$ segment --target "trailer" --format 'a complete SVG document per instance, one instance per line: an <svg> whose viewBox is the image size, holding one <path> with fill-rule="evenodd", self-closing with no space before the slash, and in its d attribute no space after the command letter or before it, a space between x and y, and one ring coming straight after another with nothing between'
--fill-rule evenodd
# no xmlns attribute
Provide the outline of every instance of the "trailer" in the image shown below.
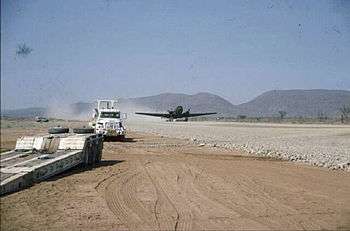
<svg viewBox="0 0 350 231"><path fill-rule="evenodd" d="M93 166L101 161L103 145L103 138L101 134L87 134L60 133L56 134L51 134L40 136L25 136L17 139L16 146L14 150L1 154L0 165L0 181L1 179L0 195L18 191L53 176L61 173L69 169L78 165L85 166Z"/></svg>

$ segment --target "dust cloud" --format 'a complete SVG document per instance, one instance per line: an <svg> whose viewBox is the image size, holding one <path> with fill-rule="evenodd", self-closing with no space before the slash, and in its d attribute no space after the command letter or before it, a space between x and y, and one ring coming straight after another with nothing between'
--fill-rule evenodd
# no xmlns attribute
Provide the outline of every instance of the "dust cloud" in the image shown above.
<svg viewBox="0 0 350 231"><path fill-rule="evenodd" d="M47 116L51 118L61 119L68 120L72 120L89 121L92 119L93 115L93 109L89 110L77 110L75 106L71 104L61 104L51 103L49 107L47 109Z"/></svg>
<svg viewBox="0 0 350 231"><path fill-rule="evenodd" d="M69 104L56 102L52 102L47 109L47 117L52 118L70 120L91 121L93 118L94 110L97 106L97 102L91 103L83 103ZM135 112L154 112L153 110L147 107L141 106L133 103L128 100L122 100L118 105L120 111L123 119L126 121L134 122L147 121L159 121L160 119L156 117L144 116L140 115L136 115ZM126 114L126 120L123 115Z"/></svg>
<svg viewBox="0 0 350 231"><path fill-rule="evenodd" d="M131 102L121 102L120 105L120 109L121 113L126 113L127 115L127 120L125 121L135 122L146 121L144 122L151 121L156 121L160 119L156 117L144 116L140 115L136 115L135 112L155 112L151 109L147 107L138 105Z"/></svg>

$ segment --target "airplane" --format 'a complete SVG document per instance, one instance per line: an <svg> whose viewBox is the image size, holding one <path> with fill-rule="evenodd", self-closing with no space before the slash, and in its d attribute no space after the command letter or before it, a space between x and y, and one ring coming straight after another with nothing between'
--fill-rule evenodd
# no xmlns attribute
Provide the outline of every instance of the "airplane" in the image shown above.
<svg viewBox="0 0 350 231"><path fill-rule="evenodd" d="M191 117L195 117L199 116L208 115L217 114L216 112L204 113L190 113L190 109L184 112L183 113L183 108L182 106L178 106L174 109L176 110L168 110L168 113L149 113L139 112L135 112L135 114L142 115L153 116L158 117L165 118L169 119L166 121L173 121L179 119L184 118L184 121L188 121L188 118Z"/></svg>

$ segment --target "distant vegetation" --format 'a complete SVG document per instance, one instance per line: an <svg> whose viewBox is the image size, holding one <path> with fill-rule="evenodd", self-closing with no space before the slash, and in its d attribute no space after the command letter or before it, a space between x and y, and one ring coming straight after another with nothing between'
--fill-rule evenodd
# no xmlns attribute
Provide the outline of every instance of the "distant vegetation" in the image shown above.
<svg viewBox="0 0 350 231"><path fill-rule="evenodd" d="M280 115L280 119L283 120L287 114L287 112L283 111L278 111L278 112Z"/></svg>
<svg viewBox="0 0 350 231"><path fill-rule="evenodd" d="M237 119L243 120L247 118L247 116L245 115L239 115L238 114ZM223 116L222 118L224 118Z"/></svg>
<svg viewBox="0 0 350 231"><path fill-rule="evenodd" d="M217 118L210 117L206 117L190 118L189 121L207 121L228 122L239 122L260 123L282 123L303 124L338 124L342 123L346 124L350 124L350 120L345 121L347 120L342 121L341 118L332 118L324 117L320 118L312 117L287 117L283 119L280 118L280 116L272 117L249 117L242 115L235 117L234 116L230 117L229 116L225 117L215 117Z"/></svg>
<svg viewBox="0 0 350 231"><path fill-rule="evenodd" d="M350 117L350 106L345 106L344 104L344 106L340 108L341 116L341 122L343 123L348 121Z"/></svg>

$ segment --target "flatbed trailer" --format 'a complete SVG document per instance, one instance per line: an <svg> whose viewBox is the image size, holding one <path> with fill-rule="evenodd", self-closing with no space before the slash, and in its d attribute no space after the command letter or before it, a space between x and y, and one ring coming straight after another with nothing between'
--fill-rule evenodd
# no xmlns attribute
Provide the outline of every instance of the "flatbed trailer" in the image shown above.
<svg viewBox="0 0 350 231"><path fill-rule="evenodd" d="M13 150L0 155L0 195L17 191L36 183L63 172L75 166L79 165L92 166L101 161L103 145L103 137L99 134L53 134L41 136L27 136L18 138L16 144L16 148Z"/></svg>

